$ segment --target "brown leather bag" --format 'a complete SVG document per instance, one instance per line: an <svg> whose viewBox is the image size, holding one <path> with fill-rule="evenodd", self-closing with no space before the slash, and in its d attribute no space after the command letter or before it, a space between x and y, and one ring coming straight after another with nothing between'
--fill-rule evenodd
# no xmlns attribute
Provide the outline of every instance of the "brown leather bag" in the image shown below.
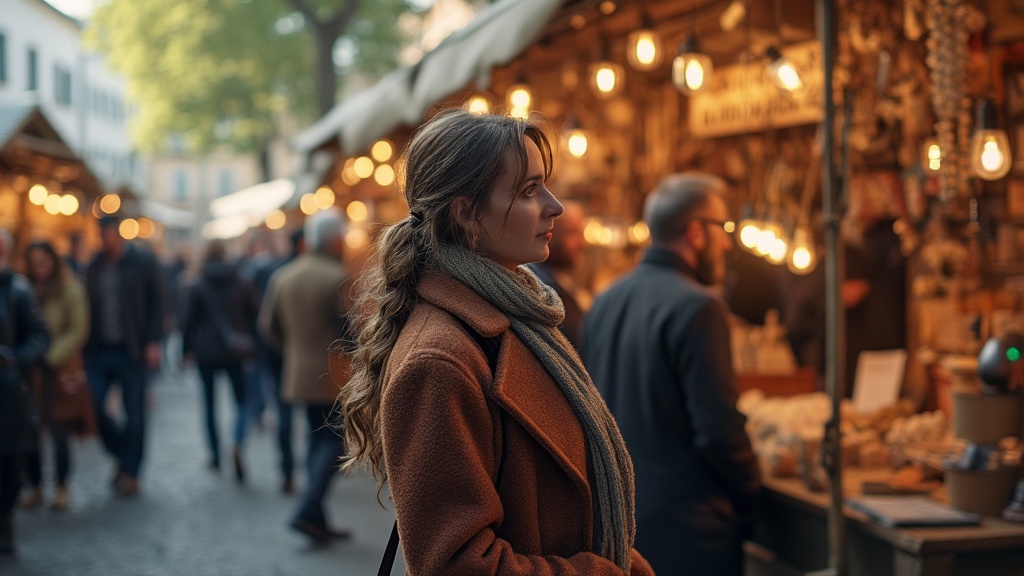
<svg viewBox="0 0 1024 576"><path fill-rule="evenodd" d="M60 369L56 371L53 384L52 411L51 415L53 423L60 425L84 435L90 435L95 433L97 424L90 390L81 354L76 354Z"/></svg>

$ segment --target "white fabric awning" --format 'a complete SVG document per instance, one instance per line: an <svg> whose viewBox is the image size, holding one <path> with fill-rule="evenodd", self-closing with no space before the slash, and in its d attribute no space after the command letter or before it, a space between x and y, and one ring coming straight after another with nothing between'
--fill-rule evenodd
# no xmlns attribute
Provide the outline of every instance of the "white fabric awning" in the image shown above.
<svg viewBox="0 0 1024 576"><path fill-rule="evenodd" d="M202 231L204 237L228 239L239 236L251 227L261 224L269 213L280 208L292 197L295 190L295 181L290 178L280 178L251 186L214 200L210 204L210 214L214 219L204 225Z"/></svg>
<svg viewBox="0 0 1024 576"><path fill-rule="evenodd" d="M140 214L148 217L170 228L191 229L196 223L196 215L192 212L169 206L146 199L139 199L138 204Z"/></svg>
<svg viewBox="0 0 1024 576"><path fill-rule="evenodd" d="M296 137L292 144L301 152L308 153L337 138L343 155L348 156L362 151L377 139L389 133L401 124L414 125L419 123L428 107L460 90L473 80L486 86L492 68L509 62L531 44L563 0L501 0L484 9L467 26L451 35L415 65L397 69L372 87L345 100L329 112L319 121Z"/></svg>

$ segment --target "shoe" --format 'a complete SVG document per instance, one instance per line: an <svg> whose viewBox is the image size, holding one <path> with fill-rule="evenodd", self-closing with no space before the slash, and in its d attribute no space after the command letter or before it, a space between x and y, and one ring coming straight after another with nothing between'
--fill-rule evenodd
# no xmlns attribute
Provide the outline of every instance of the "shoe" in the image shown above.
<svg viewBox="0 0 1024 576"><path fill-rule="evenodd" d="M21 499L21 507L25 509L33 509L39 507L43 501L43 494L41 488L37 487L32 489Z"/></svg>
<svg viewBox="0 0 1024 576"><path fill-rule="evenodd" d="M236 479L240 483L244 483L245 479L245 471L242 456L240 449L236 447L233 451L233 461Z"/></svg>
<svg viewBox="0 0 1024 576"><path fill-rule="evenodd" d="M338 530L332 529L309 522L297 520L289 524L292 528L304 534L312 540L317 545L324 545L334 541L341 541L351 539L352 535L350 531L346 530Z"/></svg>
<svg viewBox="0 0 1024 576"><path fill-rule="evenodd" d="M67 510L69 503L69 498L66 486L59 485L56 490L54 497L51 503L51 508L56 511L62 511Z"/></svg>
<svg viewBox="0 0 1024 576"><path fill-rule="evenodd" d="M15 552L14 533L13 520L11 517L8 517L0 519L0 555L13 555Z"/></svg>
<svg viewBox="0 0 1024 576"><path fill-rule="evenodd" d="M138 479L124 473L117 482L115 489L120 496L129 497L133 497L138 495L140 488Z"/></svg>
<svg viewBox="0 0 1024 576"><path fill-rule="evenodd" d="M283 481L281 489L282 493L287 494L293 494L295 491L295 487L292 479L289 477Z"/></svg>

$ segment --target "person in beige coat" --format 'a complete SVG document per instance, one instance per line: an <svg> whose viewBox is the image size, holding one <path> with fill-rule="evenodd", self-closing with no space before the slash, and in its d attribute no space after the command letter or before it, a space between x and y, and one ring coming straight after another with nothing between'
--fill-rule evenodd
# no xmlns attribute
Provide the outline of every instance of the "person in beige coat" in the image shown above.
<svg viewBox="0 0 1024 576"><path fill-rule="evenodd" d="M306 251L271 277L258 317L258 327L266 341L281 352L283 359L282 397L288 402L304 404L310 431L306 461L308 482L290 526L318 544L351 537L348 531L330 529L322 502L344 452L344 442L327 421L339 390L328 374L328 348L345 333L345 307L340 290L347 277L342 261L345 221L339 209L332 209L314 214L307 219L304 231Z"/></svg>
<svg viewBox="0 0 1024 576"><path fill-rule="evenodd" d="M633 547L635 530L632 464L619 431L570 342L557 328L565 314L561 299L523 264L545 260L562 206L546 186L552 167L551 145L537 124L499 115L478 116L457 109L440 113L417 132L406 151L404 189L411 217L385 229L377 242L376 259L357 286L359 321L351 378L339 397L350 451L346 466L368 465L382 483L388 481L409 575L536 575L646 576L654 573Z"/></svg>
<svg viewBox="0 0 1024 576"><path fill-rule="evenodd" d="M26 273L31 283L52 339L46 354L34 371L33 386L39 416L48 429L53 445L55 491L51 506L57 510L65 510L69 504L67 480L70 473L69 426L53 419L55 387L59 385L57 371L75 360L81 365L81 353L89 334L89 310L87 297L84 287L66 265L49 242L39 241L29 245L25 253ZM29 489L21 503L27 508L37 507L43 502L41 450L37 450L25 455L25 469Z"/></svg>

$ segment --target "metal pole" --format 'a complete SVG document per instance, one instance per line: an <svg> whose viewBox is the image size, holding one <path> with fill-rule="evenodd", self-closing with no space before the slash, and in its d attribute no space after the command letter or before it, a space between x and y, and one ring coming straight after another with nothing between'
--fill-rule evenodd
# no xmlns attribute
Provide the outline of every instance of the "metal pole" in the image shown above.
<svg viewBox="0 0 1024 576"><path fill-rule="evenodd" d="M823 85L823 98L824 106L822 160L822 184L826 251L825 268L826 342L826 364L825 385L831 399L832 417L826 426L825 437L822 443L823 461L829 476L830 496L828 513L829 561L830 574L842 576L846 573L845 519L843 515L843 497L841 455L840 402L844 395L842 383L844 356L843 336L845 332L844 316L840 295L842 276L842 244L840 226L842 208L836 184L835 165L835 108L832 77L835 54L835 21L836 13L834 0L817 0L817 19L822 48L824 72Z"/></svg>

